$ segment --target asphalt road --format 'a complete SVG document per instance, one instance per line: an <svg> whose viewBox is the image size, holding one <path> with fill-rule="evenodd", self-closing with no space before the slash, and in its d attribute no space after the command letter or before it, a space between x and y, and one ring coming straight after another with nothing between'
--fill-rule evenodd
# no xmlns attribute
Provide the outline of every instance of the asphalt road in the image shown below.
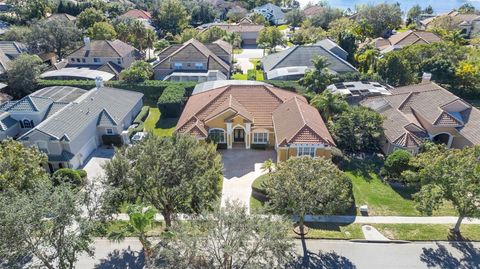
<svg viewBox="0 0 480 269"><path fill-rule="evenodd" d="M480 268L480 243L430 242L399 244L357 243L346 241L316 240L306 240L306 245L309 252L308 259L309 266L304 268L323 268L333 269L338 268L345 269L354 268L383 269L412 268L473 269ZM118 268L142 268L143 258L139 251L141 247L136 239L130 238L121 243L112 243L104 239L95 240L95 258L82 257L77 264L77 268L99 268L103 269ZM296 241L298 254L303 254L301 241Z"/></svg>

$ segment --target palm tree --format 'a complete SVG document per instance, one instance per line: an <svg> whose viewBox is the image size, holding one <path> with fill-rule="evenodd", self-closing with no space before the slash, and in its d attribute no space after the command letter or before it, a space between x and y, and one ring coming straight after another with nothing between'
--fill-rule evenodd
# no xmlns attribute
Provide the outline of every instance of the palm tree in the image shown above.
<svg viewBox="0 0 480 269"><path fill-rule="evenodd" d="M231 33L227 33L223 38L223 40L232 45L233 48L232 55L234 59L235 52L234 54L236 48L240 48L242 40L240 34L232 32Z"/></svg>
<svg viewBox="0 0 480 269"><path fill-rule="evenodd" d="M347 102L343 98L341 95L335 94L328 90L326 90L320 94L318 94L310 101L311 105L318 109L324 120L327 121L332 120L333 116L342 112L348 110L349 106Z"/></svg>
<svg viewBox="0 0 480 269"><path fill-rule="evenodd" d="M275 167L275 163L271 160L273 159L269 159L265 161L264 162L261 167L262 171L267 171L268 169L268 174L269 172L270 174Z"/></svg>
<svg viewBox="0 0 480 269"><path fill-rule="evenodd" d="M137 205L128 207L128 215L129 219L127 223L123 225L117 230L113 231L108 234L108 239L117 242L123 241L127 235L132 236L138 237L145 255L145 264L149 265L148 264L148 259L152 254L152 246L151 242L147 239L147 232L152 226L156 212L154 208L148 207L144 209L142 205Z"/></svg>

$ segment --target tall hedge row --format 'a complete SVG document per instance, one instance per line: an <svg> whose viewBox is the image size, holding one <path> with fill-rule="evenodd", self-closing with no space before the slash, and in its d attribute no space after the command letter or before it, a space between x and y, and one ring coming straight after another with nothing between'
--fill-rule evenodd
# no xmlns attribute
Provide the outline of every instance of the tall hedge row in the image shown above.
<svg viewBox="0 0 480 269"><path fill-rule="evenodd" d="M185 88L178 85L171 85L165 89L161 95L158 100L157 105L162 115L168 118L179 117L182 111L183 105L184 104L186 91Z"/></svg>

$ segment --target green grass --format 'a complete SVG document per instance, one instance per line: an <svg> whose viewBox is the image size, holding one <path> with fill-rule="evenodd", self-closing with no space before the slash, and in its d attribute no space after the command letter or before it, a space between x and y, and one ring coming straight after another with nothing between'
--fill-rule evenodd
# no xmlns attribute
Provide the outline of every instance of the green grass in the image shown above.
<svg viewBox="0 0 480 269"><path fill-rule="evenodd" d="M451 234L450 229L454 226L447 224L370 224L390 239L416 241L439 240L457 240L459 239L476 241L480 241L480 225L476 225L468 224L462 225L460 230L461 232L462 238L456 238Z"/></svg>
<svg viewBox="0 0 480 269"><path fill-rule="evenodd" d="M240 73L236 73L232 75L232 79L235 80L247 80L247 74Z"/></svg>
<svg viewBox="0 0 480 269"><path fill-rule="evenodd" d="M108 221L110 222L100 224L95 233L94 236L101 237L105 237L111 232L115 231L119 231L127 222L128 221L114 220L112 221ZM147 230L147 236L159 236L163 232L165 228L163 224L163 222L154 222L152 226L148 229ZM134 235L130 233L125 234L127 237L132 236Z"/></svg>
<svg viewBox="0 0 480 269"><path fill-rule="evenodd" d="M362 225L360 224L348 224L326 223L306 223L306 225L309 229L308 233L304 238L311 239L343 239L347 240L352 239L364 239L363 233L361 229ZM301 238L296 234L292 231L290 232L290 236L296 238Z"/></svg>
<svg viewBox="0 0 480 269"><path fill-rule="evenodd" d="M281 26L277 26L278 30L283 31L281 30L286 30L288 27L288 25L279 25Z"/></svg>
<svg viewBox="0 0 480 269"><path fill-rule="evenodd" d="M265 201L263 201L259 200L252 196L250 198L250 213L255 214L260 214L265 213L265 209L266 209L265 205Z"/></svg>
<svg viewBox="0 0 480 269"><path fill-rule="evenodd" d="M233 54L239 54L243 53L243 49L241 48L236 48L234 49L233 50Z"/></svg>
<svg viewBox="0 0 480 269"><path fill-rule="evenodd" d="M159 109L155 107L150 107L149 115L145 122L145 127L146 131L152 132L155 136L172 136L176 125L178 121L178 118L162 118Z"/></svg>

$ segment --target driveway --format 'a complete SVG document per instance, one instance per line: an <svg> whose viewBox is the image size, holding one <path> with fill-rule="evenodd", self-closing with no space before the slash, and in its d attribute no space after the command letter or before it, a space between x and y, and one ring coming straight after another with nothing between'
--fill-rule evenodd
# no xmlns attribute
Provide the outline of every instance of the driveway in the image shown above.
<svg viewBox="0 0 480 269"><path fill-rule="evenodd" d="M224 166L224 177L222 193L222 207L229 199L230 201L237 200L249 209L250 199L252 191L251 186L255 179L264 173L261 168L264 161L268 159L276 160L276 152L273 150L261 151L263 150L233 149L228 150L222 150L220 152Z"/></svg>
<svg viewBox="0 0 480 269"><path fill-rule="evenodd" d="M93 152L87 159L82 169L83 169L87 172L87 176L90 181L96 181L100 178L104 176L104 171L102 166L113 157L114 153L114 149L104 148L106 147L100 147Z"/></svg>
<svg viewBox="0 0 480 269"><path fill-rule="evenodd" d="M249 48L243 48L243 52L239 54L235 54L235 59L237 60L237 64L240 65L241 69L245 75L249 69L253 69L253 64L249 61L252 59L261 59L263 56L263 49L255 48L247 47Z"/></svg>

